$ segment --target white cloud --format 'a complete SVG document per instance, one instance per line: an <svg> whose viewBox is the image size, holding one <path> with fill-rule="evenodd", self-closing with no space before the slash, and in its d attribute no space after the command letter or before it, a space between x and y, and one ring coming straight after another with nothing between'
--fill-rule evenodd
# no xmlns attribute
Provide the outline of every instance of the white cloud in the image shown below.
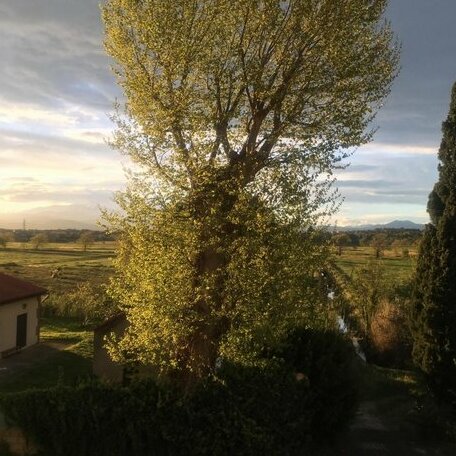
<svg viewBox="0 0 456 456"><path fill-rule="evenodd" d="M16 126L21 124L25 127L29 123L35 125L49 128L68 127L76 125L79 122L77 117L66 112L57 110L51 110L38 106L22 104L16 104L2 100L0 100L0 124L4 124L6 126Z"/></svg>
<svg viewBox="0 0 456 456"><path fill-rule="evenodd" d="M431 155L436 156L438 152L438 147L429 147L411 144L401 144L374 142L361 147L358 153L381 154L393 154L398 156L401 155Z"/></svg>

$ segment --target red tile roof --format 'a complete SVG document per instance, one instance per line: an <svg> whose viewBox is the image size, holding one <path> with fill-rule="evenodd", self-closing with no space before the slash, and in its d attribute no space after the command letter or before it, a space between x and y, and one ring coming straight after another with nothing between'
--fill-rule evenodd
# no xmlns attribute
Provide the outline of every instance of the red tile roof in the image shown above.
<svg viewBox="0 0 456 456"><path fill-rule="evenodd" d="M0 305L31 297L40 296L48 292L43 288L26 281L4 274L0 272Z"/></svg>

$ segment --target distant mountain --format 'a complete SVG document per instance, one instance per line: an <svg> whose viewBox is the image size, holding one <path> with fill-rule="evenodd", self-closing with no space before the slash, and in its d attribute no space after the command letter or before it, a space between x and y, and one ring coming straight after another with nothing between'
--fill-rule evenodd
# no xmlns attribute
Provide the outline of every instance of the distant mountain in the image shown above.
<svg viewBox="0 0 456 456"><path fill-rule="evenodd" d="M358 231L384 229L402 229L419 230L423 230L425 225L416 223L408 220L395 220L385 224L371 224L351 226L347 226L337 227L338 231Z"/></svg>
<svg viewBox="0 0 456 456"><path fill-rule="evenodd" d="M391 222L384 225L384 228L397 229L412 229L423 230L425 226L424 224L418 224L414 222L407 220L396 220Z"/></svg>
<svg viewBox="0 0 456 456"><path fill-rule="evenodd" d="M24 219L27 229L76 229L99 230L101 228L95 223L100 217L100 210L96 207L92 207L80 205L67 205L63 206L53 206L33 209L13 214L6 214L0 213L0 228L11 229L22 229Z"/></svg>

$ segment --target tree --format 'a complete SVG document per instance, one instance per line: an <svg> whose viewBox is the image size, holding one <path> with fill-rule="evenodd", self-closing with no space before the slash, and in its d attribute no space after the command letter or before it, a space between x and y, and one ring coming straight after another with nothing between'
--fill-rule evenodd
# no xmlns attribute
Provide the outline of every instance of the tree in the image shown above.
<svg viewBox="0 0 456 456"><path fill-rule="evenodd" d="M351 245L352 241L350 237L347 233L338 233L332 237L332 241L333 243L337 248L337 252L339 256L342 255L342 248Z"/></svg>
<svg viewBox="0 0 456 456"><path fill-rule="evenodd" d="M6 231L7 232L4 232L0 233L0 247L5 248L9 242L13 242L14 240L14 233Z"/></svg>
<svg viewBox="0 0 456 456"><path fill-rule="evenodd" d="M382 255L388 244L387 237L388 236L384 233L376 233L372 239L371 244L375 251L375 255L376 259L379 259Z"/></svg>
<svg viewBox="0 0 456 456"><path fill-rule="evenodd" d="M31 244L33 249L37 250L43 245L49 242L48 237L45 233L38 233L31 238L30 241Z"/></svg>
<svg viewBox="0 0 456 456"><path fill-rule="evenodd" d="M352 294L351 298L354 308L355 317L359 323L363 337L369 340L370 337L371 325L375 315L379 310L381 301L386 295L386 288L387 284L385 278L385 273L383 264L378 261L371 261L364 266L356 268L352 271L351 284Z"/></svg>
<svg viewBox="0 0 456 456"><path fill-rule="evenodd" d="M456 239L455 235L456 231L456 83L453 87L451 102L448 116L442 127L443 137L439 152L439 179L429 197L428 210L432 221L426 227L419 251L413 299L415 318L413 355L415 363L426 374L435 393L442 398L450 399L456 407Z"/></svg>
<svg viewBox="0 0 456 456"><path fill-rule="evenodd" d="M80 234L77 242L81 245L84 252L86 251L88 247L94 244L95 240L93 233L89 232L90 231L86 231Z"/></svg>
<svg viewBox="0 0 456 456"><path fill-rule="evenodd" d="M334 202L327 185L318 176L330 175L336 164L346 155L346 150L370 140L371 132L365 130L390 88L397 70L398 52L388 23L382 21L387 0L237 1L220 0L163 2L156 0L109 0L103 8L107 51L117 62L116 73L127 98L123 113L116 117L118 128L113 145L126 153L142 170L131 176L128 190L117 198L124 215L108 217L112 229L123 234L111 292L126 311L131 329L116 347L142 361L179 369L201 378L212 371L220 354L230 356L246 341L263 341L310 312L313 301L313 275L321 267L322 251L313 244L315 233L312 229L324 204Z"/></svg>

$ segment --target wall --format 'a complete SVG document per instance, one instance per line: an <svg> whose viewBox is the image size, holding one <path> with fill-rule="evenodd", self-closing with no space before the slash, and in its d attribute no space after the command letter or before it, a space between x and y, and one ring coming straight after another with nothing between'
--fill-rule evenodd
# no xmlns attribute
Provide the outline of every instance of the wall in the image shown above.
<svg viewBox="0 0 456 456"><path fill-rule="evenodd" d="M111 333L113 333L117 336L121 336L124 332L128 325L128 323L124 316L120 318L117 318L110 324L97 328L94 332L94 346L93 369L93 373L100 378L106 381L117 383L121 383L123 379L124 371L123 365L112 361L105 347L105 342L104 338Z"/></svg>
<svg viewBox="0 0 456 456"><path fill-rule="evenodd" d="M16 345L17 316L23 313L27 313L27 347L35 344L39 342L39 333L38 318L39 300L38 296L33 298L23 299L13 303L5 304L0 305L0 353L6 350L14 349Z"/></svg>

